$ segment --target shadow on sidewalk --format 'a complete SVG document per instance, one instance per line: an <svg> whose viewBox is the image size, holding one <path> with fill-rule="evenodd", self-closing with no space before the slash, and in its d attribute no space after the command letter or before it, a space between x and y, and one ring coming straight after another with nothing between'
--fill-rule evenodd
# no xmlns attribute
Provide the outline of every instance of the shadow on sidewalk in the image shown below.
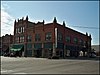
<svg viewBox="0 0 100 75"><path fill-rule="evenodd" d="M68 57L64 58L67 59L80 60L92 60L99 61L100 60L100 56L94 57L89 58L91 57L83 57L79 56L81 57Z"/></svg>

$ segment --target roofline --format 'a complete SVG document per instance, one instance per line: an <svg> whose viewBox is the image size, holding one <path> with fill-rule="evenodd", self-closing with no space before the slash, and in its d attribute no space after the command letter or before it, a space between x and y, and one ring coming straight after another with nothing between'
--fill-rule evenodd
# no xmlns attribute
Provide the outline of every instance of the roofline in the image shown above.
<svg viewBox="0 0 100 75"><path fill-rule="evenodd" d="M65 28L73 31L81 34L87 36L85 34L75 30L65 26ZM64 25L62 25L58 23L57 22L58 25L62 26Z"/></svg>

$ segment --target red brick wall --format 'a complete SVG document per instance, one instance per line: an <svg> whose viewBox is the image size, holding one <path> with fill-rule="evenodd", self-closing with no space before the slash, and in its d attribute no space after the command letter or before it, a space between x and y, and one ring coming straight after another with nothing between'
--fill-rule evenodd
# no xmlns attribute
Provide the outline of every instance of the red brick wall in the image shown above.
<svg viewBox="0 0 100 75"><path fill-rule="evenodd" d="M66 27L64 27L64 25L59 24L55 22L51 23L45 24L42 22L34 23L30 22L27 20L22 20L20 21L19 19L19 21L15 23L14 28L14 39L15 41L15 36L20 35L24 34L23 35L25 36L25 42L23 43L27 43L26 38L27 40L27 35L31 35L32 37L32 43L35 43L35 34L40 34L41 38L41 41L39 42L43 42L43 43L48 41L45 41L45 34L48 32L52 32L52 40L48 42L53 42L54 44L55 40L55 28L58 28L58 31L62 33L63 35L63 43L65 44L72 45L76 45L76 46L80 44L75 44L73 41L73 40L76 36L78 39L82 39L84 41L88 41L91 39L89 37L84 34L81 33ZM25 32L21 34L15 34L15 30L17 26L18 28L20 25L24 25L25 27L25 31L24 29ZM68 36L66 35L71 36L71 43L67 43L65 40L65 36ZM29 27L30 26L32 27Z"/></svg>

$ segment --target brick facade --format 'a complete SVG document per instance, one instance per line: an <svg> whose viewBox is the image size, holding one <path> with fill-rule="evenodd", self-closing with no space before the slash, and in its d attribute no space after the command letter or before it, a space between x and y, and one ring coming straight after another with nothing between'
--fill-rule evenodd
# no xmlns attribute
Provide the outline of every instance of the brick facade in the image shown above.
<svg viewBox="0 0 100 75"><path fill-rule="evenodd" d="M23 44L24 46L23 56L28 56L43 57L47 57L55 55L61 56L59 57L63 58L68 54L68 50L70 52L69 56L76 56L72 54L78 53L80 52L78 51L89 52L91 49L91 35L85 34L79 32L69 28L65 26L65 22L62 23L64 24L61 24L57 23L56 17L52 23L47 23L46 25L43 19L43 22L40 22L36 23L28 21L28 15L24 21L24 18L20 19L19 21L19 18L17 22L15 19L14 26L14 44ZM55 32L55 28L57 28L57 40L56 42ZM79 54L75 54L77 55ZM56 46L58 47L55 47Z"/></svg>
<svg viewBox="0 0 100 75"><path fill-rule="evenodd" d="M13 44L13 35L9 34L11 35L6 34L4 37L3 35L1 41L2 47L1 47L3 54L5 53L9 53L9 50L10 44Z"/></svg>

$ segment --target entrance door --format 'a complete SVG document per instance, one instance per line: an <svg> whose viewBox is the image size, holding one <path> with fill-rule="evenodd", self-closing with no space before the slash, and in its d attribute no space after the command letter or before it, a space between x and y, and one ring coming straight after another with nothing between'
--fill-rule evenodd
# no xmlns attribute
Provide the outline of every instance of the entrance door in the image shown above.
<svg viewBox="0 0 100 75"><path fill-rule="evenodd" d="M60 54L61 59L63 56L63 51L61 49Z"/></svg>
<svg viewBox="0 0 100 75"><path fill-rule="evenodd" d="M42 50L40 48L39 50L35 50L34 52L34 56L37 57L41 57L42 55Z"/></svg>

